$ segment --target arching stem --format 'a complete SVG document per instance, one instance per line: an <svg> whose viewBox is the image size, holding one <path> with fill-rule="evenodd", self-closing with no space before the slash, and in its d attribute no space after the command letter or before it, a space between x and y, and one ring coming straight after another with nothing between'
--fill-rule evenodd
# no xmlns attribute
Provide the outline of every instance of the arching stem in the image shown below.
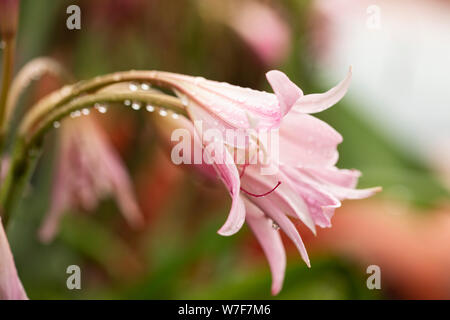
<svg viewBox="0 0 450 320"><path fill-rule="evenodd" d="M53 105L44 106L50 111L39 123L35 128L30 126L33 122L27 121L27 115L24 119L19 129L19 135L16 141L8 173L0 189L0 205L2 206L4 215L3 219L5 226L8 222L17 201L21 196L38 157L40 148L40 144L45 134L52 128L55 121L59 121L66 117L72 112L86 108L90 108L99 103L122 103L126 100L129 100L161 107L174 110L179 113L184 113L184 107L180 100L172 96L160 93L148 92L101 92L93 94L79 97L57 108Z"/></svg>

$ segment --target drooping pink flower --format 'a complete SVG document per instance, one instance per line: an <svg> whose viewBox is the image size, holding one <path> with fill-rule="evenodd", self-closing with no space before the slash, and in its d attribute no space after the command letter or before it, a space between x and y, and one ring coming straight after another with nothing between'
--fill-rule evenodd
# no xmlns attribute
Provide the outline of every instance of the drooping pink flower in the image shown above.
<svg viewBox="0 0 450 320"><path fill-rule="evenodd" d="M280 71L272 71L266 74L275 94L251 90L207 80L175 75L165 75L166 80L171 78L182 98L191 100L185 104L192 120L202 120L203 127L240 130L253 127L267 129L279 129L279 157L268 156L269 163L253 162L237 163L233 151L247 146L234 144L226 140L207 141L200 139L197 143L202 143L207 162L198 166L212 166L228 190L232 199L232 204L228 218L217 233L227 236L236 233L246 220L261 244L268 259L272 273L272 294L278 293L282 286L285 266L285 254L277 229L279 228L293 241L305 262L310 265L306 249L298 231L290 218L300 219L314 234L316 225L320 227L330 227L332 215L343 199L358 199L369 197L381 189L377 188L359 190L355 189L360 172L356 170L342 170L335 167L338 158L337 145L343 141L341 135L328 125L310 114L327 109L339 101L345 94L349 85L351 73L338 85L325 93L306 95ZM262 167L277 166L280 169L270 174L262 174ZM186 119L178 125L192 131L199 129L188 123Z"/></svg>
<svg viewBox="0 0 450 320"><path fill-rule="evenodd" d="M105 135L93 119L86 117L82 119L72 119L65 122L61 125L60 148L58 156L57 170L55 176L52 193L51 205L44 222L39 232L40 240L49 242L54 236L58 228L60 220L64 212L70 209L79 208L89 211L94 210L101 199L109 195L114 196L122 213L129 224L134 227L140 225L142 221L142 216L136 201L130 179L122 162Z"/></svg>
<svg viewBox="0 0 450 320"><path fill-rule="evenodd" d="M1 219L0 220L0 300L27 300L28 298L20 280L18 276L14 261L6 235L3 226Z"/></svg>

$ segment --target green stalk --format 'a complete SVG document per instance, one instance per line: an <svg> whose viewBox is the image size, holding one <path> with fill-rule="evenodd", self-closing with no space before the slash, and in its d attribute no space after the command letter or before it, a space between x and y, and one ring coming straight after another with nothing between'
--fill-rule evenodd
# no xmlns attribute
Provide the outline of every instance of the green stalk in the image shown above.
<svg viewBox="0 0 450 320"><path fill-rule="evenodd" d="M145 71L133 70L131 71L117 72L93 78L93 79L81 81L72 85L65 86L59 90L54 92L40 100L28 113L22 124L21 132L32 127L44 117L54 110L74 99L85 94L91 94L103 88L117 83L128 82L148 82L155 85L172 89L181 90L173 79L170 79L170 73L157 71Z"/></svg>
<svg viewBox="0 0 450 320"><path fill-rule="evenodd" d="M2 59L2 79L0 93L0 126L3 124L8 96L10 86L13 73L13 69L15 49L15 37L4 38L4 45L5 43ZM5 137L2 126L0 128L0 155L3 150ZM1 170L1 163L0 168Z"/></svg>
<svg viewBox="0 0 450 320"><path fill-rule="evenodd" d="M10 167L0 190L0 201L2 208L3 215L2 220L5 228L7 227L11 217L11 214L22 195L25 187L34 169L40 154L40 150L36 148L36 152L30 152L26 153L24 146L24 141L20 140L16 145Z"/></svg>
<svg viewBox="0 0 450 320"><path fill-rule="evenodd" d="M184 113L184 107L180 100L174 97L165 94L150 92L100 92L98 93L79 97L56 109L54 105L49 105L49 110L54 111L49 113L43 118L35 129L30 131L26 130L22 131L23 135L20 134L16 141L8 173L0 189L0 204L3 209L3 219L5 227L10 220L11 215L17 202L21 197L25 186L33 170L40 151L40 144L45 134L52 128L55 121L59 121L66 117L72 112L86 108L91 108L97 103L122 103L126 100L137 101L141 103L146 103L174 110L180 113Z"/></svg>
<svg viewBox="0 0 450 320"><path fill-rule="evenodd" d="M2 60L2 71L3 69L0 97L0 123L3 123L3 120L5 112L9 89L12 77L13 71L14 58L15 48L15 38L8 38L4 40L5 45Z"/></svg>

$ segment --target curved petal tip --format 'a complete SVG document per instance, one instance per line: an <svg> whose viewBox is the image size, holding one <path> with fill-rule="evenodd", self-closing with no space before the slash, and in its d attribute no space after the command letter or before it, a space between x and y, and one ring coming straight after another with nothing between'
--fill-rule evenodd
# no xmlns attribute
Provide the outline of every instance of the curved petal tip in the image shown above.
<svg viewBox="0 0 450 320"><path fill-rule="evenodd" d="M348 72L346 76L341 82L331 89L324 93L316 94L309 94L299 98L295 103L292 110L303 113L317 113L325 110L329 108L337 103L344 97L348 90L351 81L352 73L352 66L350 66Z"/></svg>
<svg viewBox="0 0 450 320"><path fill-rule="evenodd" d="M285 116L298 100L303 96L302 90L287 77L287 75L280 71L276 70L272 70L266 73L266 77L272 88L277 97L280 107L281 115Z"/></svg>

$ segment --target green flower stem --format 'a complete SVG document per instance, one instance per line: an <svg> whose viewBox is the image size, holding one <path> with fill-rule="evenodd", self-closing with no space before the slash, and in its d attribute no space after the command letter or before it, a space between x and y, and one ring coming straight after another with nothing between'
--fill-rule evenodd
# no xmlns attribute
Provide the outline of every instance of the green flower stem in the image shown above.
<svg viewBox="0 0 450 320"><path fill-rule="evenodd" d="M122 103L126 100L137 102L144 104L149 104L159 106L173 110L178 113L185 114L184 107L179 99L162 93L138 92L118 92L116 93L109 92L105 93L98 93L81 97L73 100L50 113L40 121L40 124L34 129L24 126L19 127L21 136L25 138L28 146L34 145L36 141L42 138L43 134L51 128L54 122L62 119L74 111L92 107L96 104Z"/></svg>
<svg viewBox="0 0 450 320"><path fill-rule="evenodd" d="M40 57L31 60L24 65L14 78L11 84L5 107L5 111L3 121L0 125L1 130L0 134L4 136L9 132L10 122L21 95L32 82L41 78L45 74L52 75L64 83L69 83L73 82L72 76L54 59L46 57Z"/></svg>
<svg viewBox="0 0 450 320"><path fill-rule="evenodd" d="M34 169L40 154L40 148L36 148L36 149L25 154L25 145L23 140L19 140L16 144L11 161L11 165L0 189L0 202L2 206L2 211L3 215L2 219L5 229L10 221L11 215L16 205L22 196L25 187Z"/></svg>
<svg viewBox="0 0 450 320"><path fill-rule="evenodd" d="M41 100L29 111L26 120L25 118L22 126L26 128L31 127L40 121L44 117L55 109L84 94L91 94L100 89L113 84L124 82L147 82L162 87L174 89L174 85L166 80L164 76L167 73L156 71L139 71L134 70L130 71L118 72L96 77L92 79L81 81L72 85L68 85L52 93Z"/></svg>
<svg viewBox="0 0 450 320"><path fill-rule="evenodd" d="M1 87L0 96L0 123L2 123L4 117L8 94L13 72L14 57L15 47L15 37L11 38L4 39L4 45L5 43L4 50L2 60L2 70L3 70Z"/></svg>
<svg viewBox="0 0 450 320"><path fill-rule="evenodd" d="M15 46L15 37L4 38L4 45L5 43L2 59L2 76L0 94L0 151L2 150L5 142L4 139L5 139L1 125L5 116L6 106L10 86L13 73L14 62ZM1 164L0 167L1 170Z"/></svg>
<svg viewBox="0 0 450 320"><path fill-rule="evenodd" d="M16 142L8 173L0 189L0 204L3 209L3 220L6 227L17 200L21 198L24 188L33 170L40 151L40 145L44 135L47 132L52 128L55 121L59 121L66 117L72 112L86 108L90 108L99 103L123 103L123 101L128 100L149 104L162 107L173 110L179 113L185 114L184 107L180 100L172 96L164 94L151 92L142 92L101 92L76 98L64 105L60 105L58 109L53 105L45 106L50 112L41 120L36 128L31 128L27 126L27 118L25 118L20 127L20 133Z"/></svg>

